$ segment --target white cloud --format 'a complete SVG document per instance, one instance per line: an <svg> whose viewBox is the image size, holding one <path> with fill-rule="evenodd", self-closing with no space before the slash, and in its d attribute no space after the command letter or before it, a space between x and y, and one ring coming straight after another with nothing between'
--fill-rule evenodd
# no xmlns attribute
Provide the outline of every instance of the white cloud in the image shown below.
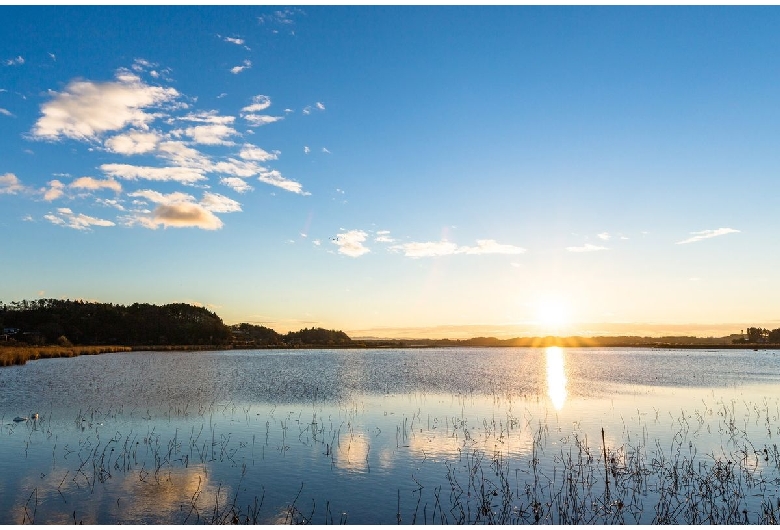
<svg viewBox="0 0 780 530"><path fill-rule="evenodd" d="M428 242L414 242L396 245L388 248L393 251L398 251L403 252L406 257L418 258L423 257L434 257L461 254L474 255L497 254L503 254L514 255L524 253L526 249L512 245L501 244L493 240L477 240L477 245L472 247L468 246L459 246L454 243L448 241Z"/></svg>
<svg viewBox="0 0 780 530"><path fill-rule="evenodd" d="M95 202L102 205L114 208L121 211L127 211L123 205L121 200L111 199L97 198Z"/></svg>
<svg viewBox="0 0 780 530"><path fill-rule="evenodd" d="M305 115L309 115L311 112L311 106L307 106L303 109L302 113Z"/></svg>
<svg viewBox="0 0 780 530"><path fill-rule="evenodd" d="M326 154L330 154L331 153L327 148L323 147L322 150L322 152Z"/></svg>
<svg viewBox="0 0 780 530"><path fill-rule="evenodd" d="M48 201L52 201L57 199L61 197L64 193L65 185L60 181L55 179L48 183L50 189L43 189L43 196L44 200Z"/></svg>
<svg viewBox="0 0 780 530"><path fill-rule="evenodd" d="M18 178L12 173L7 173L0 176L0 194L15 194L20 191L24 191L24 187Z"/></svg>
<svg viewBox="0 0 780 530"><path fill-rule="evenodd" d="M523 248L506 244L500 244L493 240L477 240L477 247L462 247L458 249L458 253L473 254L473 255L490 254L506 254L510 255L521 254L527 251Z"/></svg>
<svg viewBox="0 0 780 530"><path fill-rule="evenodd" d="M142 211L125 219L126 224L130 225L139 224L147 228L156 229L160 226L166 227L195 227L208 230L215 230L222 227L224 223L212 212L223 213L241 211L240 204L222 195L206 192L199 204L191 195L179 192L165 194L152 190L143 190L127 194L131 197L139 197L158 204L152 212Z"/></svg>
<svg viewBox="0 0 780 530"><path fill-rule="evenodd" d="M133 130L112 137L106 140L104 144L107 149L115 153L126 155L141 154L148 153L155 150L162 138L157 132L146 132Z"/></svg>
<svg viewBox="0 0 780 530"><path fill-rule="evenodd" d="M207 179L200 170L183 167L159 167L137 166L125 164L103 164L99 168L108 175L118 178L128 180L132 180L143 179L157 181L173 181L185 184L190 184Z"/></svg>
<svg viewBox="0 0 780 530"><path fill-rule="evenodd" d="M242 114L241 117L251 124L257 126L261 126L276 122L285 118L278 116L263 115L251 114Z"/></svg>
<svg viewBox="0 0 780 530"><path fill-rule="evenodd" d="M211 169L213 165L210 159L199 151L191 147L180 141L167 141L158 144L158 156L176 165L196 169L206 173Z"/></svg>
<svg viewBox="0 0 780 530"><path fill-rule="evenodd" d="M352 257L358 257L371 251L362 244L367 239L367 233L361 230L350 230L350 231L339 233L337 237L331 240L333 243L339 247L338 253Z"/></svg>
<svg viewBox="0 0 780 530"><path fill-rule="evenodd" d="M235 123L235 116L223 116L218 114L218 111L203 111L205 112L190 113L180 118L181 121L185 121L215 125L229 125Z"/></svg>
<svg viewBox="0 0 780 530"><path fill-rule="evenodd" d="M390 231L382 230L384 231L377 231L376 236L374 240L375 242L384 243L392 243L396 241L389 236Z"/></svg>
<svg viewBox="0 0 780 530"><path fill-rule="evenodd" d="M6 109L2 108L0 108L0 114L10 117L14 117L14 116L11 112Z"/></svg>
<svg viewBox="0 0 780 530"><path fill-rule="evenodd" d="M253 103L252 104L241 109L242 112L252 113L256 112L260 112L270 107L271 105L271 100L269 96L263 95L257 95L252 98Z"/></svg>
<svg viewBox="0 0 780 530"><path fill-rule="evenodd" d="M233 128L223 124L209 124L207 125L202 125L171 131L176 136L183 134L190 137L196 144L213 145L234 145L234 142L226 139L239 133Z"/></svg>
<svg viewBox="0 0 780 530"><path fill-rule="evenodd" d="M4 64L7 66L11 66L20 65L24 64L25 62L24 58L22 56L18 56L15 58L6 60Z"/></svg>
<svg viewBox="0 0 780 530"><path fill-rule="evenodd" d="M203 198L200 203L203 207L212 212L223 213L228 213L241 211L241 206L238 202L234 200L219 194L209 192L205 192Z"/></svg>
<svg viewBox="0 0 780 530"><path fill-rule="evenodd" d="M310 148L308 146L304 146L304 152L305 154L309 154L310 152Z"/></svg>
<svg viewBox="0 0 780 530"><path fill-rule="evenodd" d="M578 247L570 246L572 247L566 247L566 250L570 252L575 252L579 253L586 252L591 252L604 250L608 250L608 247L599 246L588 243Z"/></svg>
<svg viewBox="0 0 780 530"><path fill-rule="evenodd" d="M238 66L236 66L230 69L231 73L236 74L241 73L243 70L251 68L252 64L250 60L244 60L242 65Z"/></svg>
<svg viewBox="0 0 780 530"><path fill-rule="evenodd" d="M414 242L397 245L390 247L391 250L403 252L406 257L418 258L423 257L435 257L439 256L452 255L457 252L458 246L454 243L446 241L441 241L437 242Z"/></svg>
<svg viewBox="0 0 780 530"><path fill-rule="evenodd" d="M220 183L227 186L231 188L235 191L239 193L244 193L253 190L254 188L241 178L237 177L224 177L220 179Z"/></svg>
<svg viewBox="0 0 780 530"><path fill-rule="evenodd" d="M263 162L278 159L279 152L269 153L261 148L248 143L243 145L239 155L243 159Z"/></svg>
<svg viewBox="0 0 780 530"><path fill-rule="evenodd" d="M317 101L316 106L319 110L325 110L325 105L322 103Z"/></svg>
<svg viewBox="0 0 780 530"><path fill-rule="evenodd" d="M241 38L237 38L225 37L223 41L231 43L238 45L244 45L245 41Z"/></svg>
<svg viewBox="0 0 780 530"><path fill-rule="evenodd" d="M154 190L147 189L145 190L141 190L127 194L130 197L139 197L158 204L170 204L188 202L192 202L195 200L192 195L181 192L175 192L168 194L164 194Z"/></svg>
<svg viewBox="0 0 780 530"><path fill-rule="evenodd" d="M110 189L117 193L121 192L122 188L121 184L115 180L111 179L101 180L86 176L74 180L69 186L72 188L92 190L105 189Z"/></svg>
<svg viewBox="0 0 780 530"><path fill-rule="evenodd" d="M89 216L84 214L74 214L70 208L58 208L56 214L51 212L44 216L44 218L54 224L80 230L88 230L93 226L99 226L104 227L115 226L114 222Z"/></svg>
<svg viewBox="0 0 780 530"><path fill-rule="evenodd" d="M735 229L729 228L718 228L720 229L709 230L705 230L697 232L691 232L692 237L678 242L675 244L685 244L699 241L707 239L732 233L739 233L740 231Z"/></svg>
<svg viewBox="0 0 780 530"><path fill-rule="evenodd" d="M608 232L604 232L597 234L597 237L602 240L606 241L610 240L611 236Z"/></svg>
<svg viewBox="0 0 780 530"><path fill-rule="evenodd" d="M151 216L139 219L142 225L148 228L155 229L161 225L164 227L195 227L208 230L215 230L220 229L223 225L222 221L211 212L199 204L193 203L176 203L178 204L158 205L153 212Z"/></svg>
<svg viewBox="0 0 780 530"><path fill-rule="evenodd" d="M260 174L258 178L260 181L286 190L295 193L305 195L309 195L309 193L303 191L301 184L295 181L284 178L278 170L271 170L269 171L265 171Z"/></svg>
<svg viewBox="0 0 780 530"><path fill-rule="evenodd" d="M41 111L42 115L37 121L32 130L33 135L41 138L56 139L62 136L79 140L92 139L104 132L119 130L130 124L144 130L148 123L158 116L143 111L178 98L179 94L175 89L145 85L137 76L121 70L117 75L117 81L101 83L86 81L72 81L62 93L54 93L53 99L42 106Z"/></svg>

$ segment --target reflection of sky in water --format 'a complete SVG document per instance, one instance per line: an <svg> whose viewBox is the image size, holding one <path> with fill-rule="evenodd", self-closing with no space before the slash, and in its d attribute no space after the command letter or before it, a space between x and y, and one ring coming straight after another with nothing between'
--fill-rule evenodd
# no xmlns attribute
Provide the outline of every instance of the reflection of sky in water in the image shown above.
<svg viewBox="0 0 780 530"><path fill-rule="evenodd" d="M36 523L72 523L72 512L86 523L181 523L194 500L201 517L218 501L223 508L235 498L243 510L262 497L259 522L284 522L293 499L306 516L316 507L314 523L326 522L326 505L334 523L347 513L349 523L396 523L399 497L405 523L419 501L432 507L436 488L448 486L448 473L465 480L477 454L506 458L520 482L530 476L532 456L539 458L539 468L553 477L554 458L578 441L600 455L602 427L608 450L667 447L676 439L690 440L702 458L725 458L748 435L758 451L779 436L780 409L775 384L780 373L777 356L742 352L558 349L560 348L390 351L139 353L41 361L0 371L0 455L0 521L21 523L25 508L36 509ZM40 412L39 424L10 422L10 417ZM772 461L760 460L756 465L769 474L778 472ZM110 473L101 480L93 474L96 461Z"/></svg>

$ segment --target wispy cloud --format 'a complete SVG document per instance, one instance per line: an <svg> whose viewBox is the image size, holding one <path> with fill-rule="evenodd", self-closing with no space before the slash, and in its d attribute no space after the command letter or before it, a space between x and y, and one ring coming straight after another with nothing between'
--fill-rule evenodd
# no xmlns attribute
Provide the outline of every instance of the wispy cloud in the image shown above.
<svg viewBox="0 0 780 530"><path fill-rule="evenodd" d="M234 128L224 124L209 124L207 125L200 125L183 129L178 129L171 132L175 136L185 135L191 138L194 143L206 145L224 145L231 146L236 144L227 138L239 134Z"/></svg>
<svg viewBox="0 0 780 530"><path fill-rule="evenodd" d="M147 85L136 76L125 70L117 73L117 81L101 83L86 81L74 81L67 85L64 92L52 93L53 99L43 105L41 109L42 115L31 130L34 137L53 140L63 137L83 140L93 139L104 132L120 130L126 126L131 125L144 130L150 121L156 118L155 114L145 112L145 109L158 106L175 100L180 94L174 89Z"/></svg>
<svg viewBox="0 0 780 530"><path fill-rule="evenodd" d="M526 249L517 246L505 244L500 244L494 240L477 240L477 246L473 247L461 247L458 252L461 253L478 255L485 254L498 254L515 255L525 253Z"/></svg>
<svg viewBox="0 0 780 530"><path fill-rule="evenodd" d="M230 43L237 44L235 45L243 46L245 43L244 39L239 38L225 37L224 37L223 41Z"/></svg>
<svg viewBox="0 0 780 530"><path fill-rule="evenodd" d="M692 237L678 242L675 244L686 244L703 240L728 234L733 233L739 233L740 231L735 229L729 228L718 228L720 229L706 230L695 232L691 232Z"/></svg>
<svg viewBox="0 0 780 530"><path fill-rule="evenodd" d="M603 232L596 235L600 240L607 241L611 239L611 235L607 232Z"/></svg>
<svg viewBox="0 0 780 530"><path fill-rule="evenodd" d="M241 117L251 124L255 126L261 126L276 122L284 119L283 117L279 116L264 115L250 114L242 114Z"/></svg>
<svg viewBox="0 0 780 530"><path fill-rule="evenodd" d="M238 74L247 69L248 69L252 67L252 62L248 59L243 61L242 65L231 67L230 72L234 74Z"/></svg>
<svg viewBox="0 0 780 530"><path fill-rule="evenodd" d="M407 257L417 258L424 257L433 257L451 255L457 253L458 247L454 242L443 241L437 242L412 242L390 247L392 251L401 251Z"/></svg>
<svg viewBox="0 0 780 530"><path fill-rule="evenodd" d="M90 230L92 226L108 227L116 225L111 221L93 217L82 213L76 214L69 208L58 208L55 213L50 212L43 217L54 224L80 230Z"/></svg>
<svg viewBox="0 0 780 530"><path fill-rule="evenodd" d="M7 173L0 176L0 194L15 194L25 189L21 182L15 174L11 173Z"/></svg>
<svg viewBox="0 0 780 530"><path fill-rule="evenodd" d="M14 116L11 112L6 109L2 108L0 108L0 114L4 115L8 117L14 117Z"/></svg>
<svg viewBox="0 0 780 530"><path fill-rule="evenodd" d="M271 100L269 96L263 95L254 96L251 104L241 109L242 112L251 113L260 112L270 107L271 105Z"/></svg>
<svg viewBox="0 0 780 530"><path fill-rule="evenodd" d="M392 243L396 241L389 235L391 231L383 230L376 232L376 236L374 240L375 242L384 243Z"/></svg>
<svg viewBox="0 0 780 530"><path fill-rule="evenodd" d="M254 188L250 185L243 179L239 177L224 177L220 179L220 183L231 188L235 191L239 193L245 193L253 190Z"/></svg>
<svg viewBox="0 0 780 530"><path fill-rule="evenodd" d="M182 184L192 184L206 179L202 172L188 167L161 167L137 166L126 164L104 164L99 167L107 175L126 180L135 180L142 179L161 182L170 181L178 182Z"/></svg>
<svg viewBox="0 0 780 530"><path fill-rule="evenodd" d="M303 191L302 185L295 181L284 178L279 171L275 170L261 172L258 178L260 181L286 190L295 193L303 195L310 195L310 193Z"/></svg>
<svg viewBox="0 0 780 530"><path fill-rule="evenodd" d="M261 148L248 143L243 145L239 155L242 159L256 161L264 162L278 159L279 151L269 153Z"/></svg>
<svg viewBox="0 0 780 530"><path fill-rule="evenodd" d="M456 244L445 240L436 242L414 242L396 245L389 247L391 251L401 252L407 257L413 258L446 256L459 254L474 255L499 254L514 255L525 253L526 249L517 246L505 244L501 244L491 239L477 240L476 246L459 246Z"/></svg>
<svg viewBox="0 0 780 530"><path fill-rule="evenodd" d="M112 179L100 180L88 176L84 176L76 179L70 183L69 187L76 189L96 190L103 189L110 189L117 193L122 192L122 185L117 181Z"/></svg>
<svg viewBox="0 0 780 530"><path fill-rule="evenodd" d="M608 247L599 246L588 243L582 246L574 246L566 247L566 250L570 252L580 253L587 252L593 252L597 251L608 250Z"/></svg>
<svg viewBox="0 0 780 530"><path fill-rule="evenodd" d="M6 66L16 66L21 65L25 63L25 59L21 56L17 56L17 57L3 61Z"/></svg>
<svg viewBox="0 0 780 530"><path fill-rule="evenodd" d="M371 251L363 245L369 235L366 232L361 230L351 230L349 231L339 233L336 237L331 239L332 243L338 246L338 252L341 254L352 257L359 257Z"/></svg>

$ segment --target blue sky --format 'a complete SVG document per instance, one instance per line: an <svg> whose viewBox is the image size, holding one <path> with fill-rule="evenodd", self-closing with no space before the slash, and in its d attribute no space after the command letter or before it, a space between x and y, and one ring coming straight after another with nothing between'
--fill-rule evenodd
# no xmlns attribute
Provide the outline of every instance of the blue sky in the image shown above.
<svg viewBox="0 0 780 530"><path fill-rule="evenodd" d="M0 299L70 298L127 304L185 302L205 305L230 322L255 322L283 331L314 325L347 330L354 335L405 336L523 335L541 333L667 333L726 334L754 324L778 325L777 225L780 59L779 10L774 7L261 7L59 7L0 7L0 234Z"/></svg>

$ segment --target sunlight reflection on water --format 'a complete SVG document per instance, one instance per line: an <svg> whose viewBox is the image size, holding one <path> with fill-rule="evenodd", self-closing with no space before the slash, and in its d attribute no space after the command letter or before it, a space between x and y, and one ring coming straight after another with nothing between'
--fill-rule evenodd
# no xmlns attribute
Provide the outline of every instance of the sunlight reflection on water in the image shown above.
<svg viewBox="0 0 780 530"><path fill-rule="evenodd" d="M562 348L558 347L548 347L545 352L547 372L547 376L548 394L552 402L555 409L559 411L563 408L567 395L566 385L567 381L565 369L565 354Z"/></svg>

